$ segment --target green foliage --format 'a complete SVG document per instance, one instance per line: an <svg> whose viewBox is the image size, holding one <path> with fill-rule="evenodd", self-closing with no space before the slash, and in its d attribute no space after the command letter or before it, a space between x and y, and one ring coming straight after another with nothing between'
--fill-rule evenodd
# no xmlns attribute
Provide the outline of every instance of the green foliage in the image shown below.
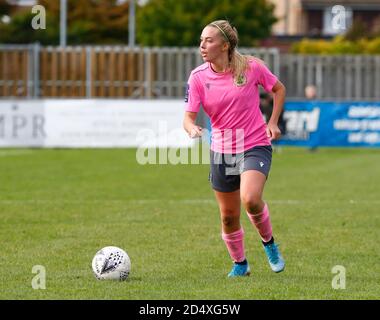
<svg viewBox="0 0 380 320"><path fill-rule="evenodd" d="M365 23L360 20L355 20L350 29L343 35L336 36L332 41L304 39L297 43L293 44L291 51L294 53L305 54L380 54L380 32L376 30L370 31Z"/></svg>
<svg viewBox="0 0 380 320"><path fill-rule="evenodd" d="M91 44L126 43L128 39L128 2L121 4L117 4L117 0L68 0L67 27L67 43L70 45L93 43ZM59 32L60 10L59 1L41 0L37 2L46 8L46 29L42 29L34 30L31 25L32 20L35 15L31 13L30 9L18 11L11 16L12 20L10 24L0 24L0 43L30 43L38 41L42 44L49 45L57 45L59 42Z"/></svg>
<svg viewBox="0 0 380 320"><path fill-rule="evenodd" d="M292 53L305 54L380 54L380 37L372 39L362 39L354 41L350 41L341 36L336 36L332 41L322 40L316 40L304 39L299 42L294 44L291 49Z"/></svg>
<svg viewBox="0 0 380 320"><path fill-rule="evenodd" d="M52 17L48 15L46 18L46 29L40 29L36 30L31 27L31 23L34 17L34 15L29 10L24 10L19 12L12 17L12 22L7 25L0 25L0 43L28 43L39 42L43 44L58 44L58 36L59 30L57 21ZM29 30L24 32L21 30Z"/></svg>
<svg viewBox="0 0 380 320"><path fill-rule="evenodd" d="M372 54L380 54L380 36L370 41L367 45L366 50L367 48L367 53Z"/></svg>
<svg viewBox="0 0 380 320"><path fill-rule="evenodd" d="M0 19L2 15L9 14L11 10L12 6L5 0L0 0Z"/></svg>
<svg viewBox="0 0 380 320"><path fill-rule="evenodd" d="M361 20L355 20L352 25L350 29L348 30L344 36L345 39L350 41L354 41L359 40L368 36L369 32L369 31L365 23Z"/></svg>
<svg viewBox="0 0 380 320"><path fill-rule="evenodd" d="M191 46L198 45L199 36L203 27L210 22L217 19L227 19L236 26L239 32L241 46L253 46L256 40L269 36L271 27L276 20L273 15L273 5L268 3L264 0L189 0L185 1L171 0L150 0L146 5L136 7L137 21L136 27L137 41L140 45L157 46ZM126 44L128 40L128 27L129 1L119 4L116 0L68 0L67 44L71 45L93 43L91 44ZM29 9L18 11L11 15L11 24L0 24L0 43L29 43L37 41L46 45L55 45L59 43L59 32L60 10L59 1L39 0L39 4L44 6L47 14L46 21L46 29L34 30L31 26L31 22L34 16ZM5 0L0 0L0 10L9 12L9 8L5 6Z"/></svg>
<svg viewBox="0 0 380 320"><path fill-rule="evenodd" d="M257 40L269 36L272 24L276 22L276 18L273 15L273 6L264 0L241 0L237 1L229 0L189 0L185 1L169 0L152 0L138 11L137 20L137 38L139 44L149 46L197 46L199 42L199 36L204 26L214 20L221 19L226 19L236 26L239 32L240 42L240 46L253 46Z"/></svg>

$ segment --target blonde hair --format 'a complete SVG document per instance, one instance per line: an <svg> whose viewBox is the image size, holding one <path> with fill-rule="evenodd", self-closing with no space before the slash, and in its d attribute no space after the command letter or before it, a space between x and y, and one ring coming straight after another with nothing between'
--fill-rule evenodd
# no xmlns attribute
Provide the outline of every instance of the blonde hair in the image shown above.
<svg viewBox="0 0 380 320"><path fill-rule="evenodd" d="M226 20L217 20L207 24L218 29L222 37L229 45L228 56L230 65L230 69L233 74L234 80L237 83L241 77L244 76L245 71L249 68L249 60L255 60L260 63L264 63L262 60L250 55L243 55L237 50L238 40L238 32L236 28L231 26L231 24Z"/></svg>

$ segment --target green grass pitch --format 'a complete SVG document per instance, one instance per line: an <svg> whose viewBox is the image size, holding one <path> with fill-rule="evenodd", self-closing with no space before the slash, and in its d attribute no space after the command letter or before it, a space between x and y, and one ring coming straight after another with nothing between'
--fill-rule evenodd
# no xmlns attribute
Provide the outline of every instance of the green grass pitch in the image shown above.
<svg viewBox="0 0 380 320"><path fill-rule="evenodd" d="M380 299L379 239L380 221L380 149L321 149L314 153L300 148L283 148L281 153L275 153L272 168L264 196L270 207L274 233L287 264L284 272L275 275L269 268L257 233L242 210L242 223L246 232L245 245L252 272L250 277L235 279L226 278L232 264L220 235L220 225L218 209L208 182L208 165L137 165L135 149L0 149L0 241L1 245L0 264L1 276L0 299ZM97 250L108 245L118 246L128 251L133 266L130 277L126 282L97 281L91 271L91 261ZM36 274L31 271L36 264L46 268L46 289L33 290L31 283ZM345 289L332 289L333 269L337 264L345 267Z"/></svg>

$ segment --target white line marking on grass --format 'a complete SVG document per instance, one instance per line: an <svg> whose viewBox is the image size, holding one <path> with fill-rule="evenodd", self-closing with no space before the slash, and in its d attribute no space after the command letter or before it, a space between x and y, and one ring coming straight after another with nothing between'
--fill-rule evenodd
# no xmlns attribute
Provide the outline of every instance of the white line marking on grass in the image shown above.
<svg viewBox="0 0 380 320"><path fill-rule="evenodd" d="M31 154L34 153L32 150L0 150L0 157L16 156L25 155Z"/></svg>

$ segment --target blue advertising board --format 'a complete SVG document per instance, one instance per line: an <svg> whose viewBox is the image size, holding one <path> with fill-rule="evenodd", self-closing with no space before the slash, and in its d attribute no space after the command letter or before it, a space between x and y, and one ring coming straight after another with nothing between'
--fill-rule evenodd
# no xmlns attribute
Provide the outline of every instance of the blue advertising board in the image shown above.
<svg viewBox="0 0 380 320"><path fill-rule="evenodd" d="M286 123L286 132L277 143L284 145L291 145L312 147L325 146L342 146L353 147L357 146L366 147L380 147L380 102L342 102L308 101L287 101L284 107L284 119Z"/></svg>

